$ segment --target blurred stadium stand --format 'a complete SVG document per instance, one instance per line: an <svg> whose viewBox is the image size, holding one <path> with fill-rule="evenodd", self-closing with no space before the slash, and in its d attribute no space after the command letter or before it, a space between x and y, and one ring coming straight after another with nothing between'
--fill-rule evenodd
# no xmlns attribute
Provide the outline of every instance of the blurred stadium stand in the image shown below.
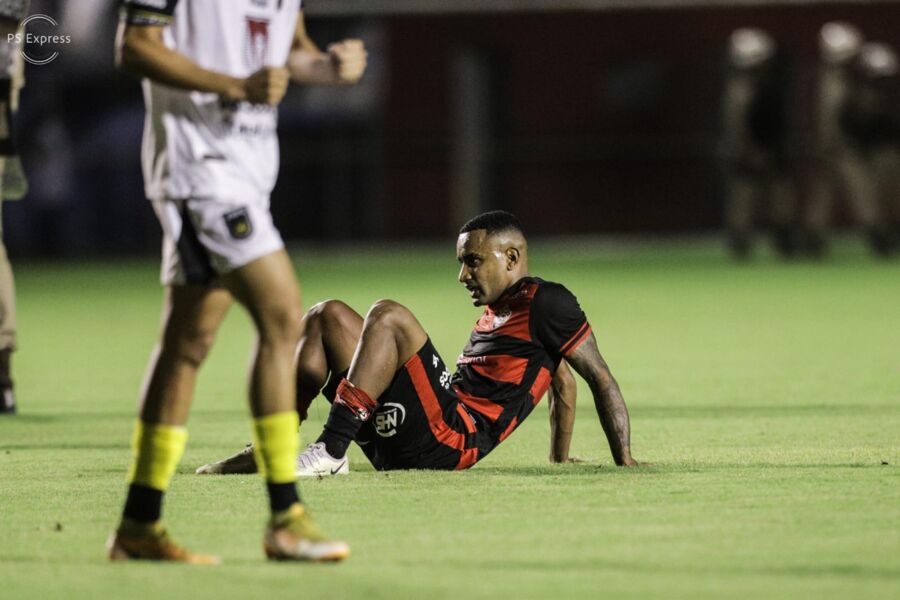
<svg viewBox="0 0 900 600"><path fill-rule="evenodd" d="M827 20L846 19L858 25L870 39L900 42L900 5L890 2L579 0L308 0L310 33L321 43L347 36L361 36L370 47L371 71L357 89L292 89L281 108L282 171L272 202L276 220L289 240L424 239L451 234L473 211L501 207L516 211L536 234L646 233L653 234L702 232L720 229L722 204L716 158L725 46L730 30L747 24L767 29L792 56L796 79L793 110L794 151L801 159L809 149L818 27ZM143 109L138 82L112 68L112 47L117 15L114 0L33 0L31 12L53 15L74 40L50 66L29 67L19 122L24 164L31 180L31 192L23 202L5 204L6 242L13 256L32 255L82 256L157 252L159 235L155 219L144 199L138 159Z"/></svg>

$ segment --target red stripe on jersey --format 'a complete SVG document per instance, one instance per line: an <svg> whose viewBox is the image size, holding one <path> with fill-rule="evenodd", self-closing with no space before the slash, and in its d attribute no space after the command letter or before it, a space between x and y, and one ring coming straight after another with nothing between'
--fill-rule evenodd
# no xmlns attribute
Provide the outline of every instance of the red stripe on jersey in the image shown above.
<svg viewBox="0 0 900 600"><path fill-rule="evenodd" d="M440 404L432 388L427 374L419 356L415 354L405 365L420 401L426 414L431 431L440 442L450 447L461 451L465 449L465 435L455 431L444 421Z"/></svg>
<svg viewBox="0 0 900 600"><path fill-rule="evenodd" d="M516 417L514 417L502 434L498 437L498 443L502 442L513 432L517 425L518 421Z"/></svg>
<svg viewBox="0 0 900 600"><path fill-rule="evenodd" d="M454 469L459 470L467 469L477 462L478 454L477 448L463 449L459 462ZM468 433L475 433L476 429L475 424L471 417L459 402L456 407L457 411L463 420Z"/></svg>
<svg viewBox="0 0 900 600"><path fill-rule="evenodd" d="M491 421L495 421L499 417L503 410L503 406L497 404L486 398L471 395L462 391L456 386L456 390L461 402L473 410L483 415Z"/></svg>
<svg viewBox="0 0 900 600"><path fill-rule="evenodd" d="M468 468L477 462L478 454L477 448L465 449L466 434L460 433L452 429L443 418L441 407L431 385L424 367L419 356L415 354L405 365L428 420L429 426L433 434L440 443L461 451L461 457L455 469L460 470ZM461 405L457 404L457 411L462 419L468 432L473 433L477 430L472 418Z"/></svg>
<svg viewBox="0 0 900 600"><path fill-rule="evenodd" d="M564 357L570 356L586 337L591 333L592 329L588 322L587 321L571 339L562 346L561 351Z"/></svg>
<svg viewBox="0 0 900 600"><path fill-rule="evenodd" d="M463 451L455 470L463 470L469 468L477 462L478 454L477 448L471 448Z"/></svg>
<svg viewBox="0 0 900 600"><path fill-rule="evenodd" d="M521 383L528 365L528 359L524 358L520 358L508 355L489 355L478 357L479 361L471 363L471 369L492 380L503 382L512 383L517 385Z"/></svg>
<svg viewBox="0 0 900 600"><path fill-rule="evenodd" d="M552 379L551 375L548 369L542 367L531 388L530 392L534 406L538 404L549 387Z"/></svg>

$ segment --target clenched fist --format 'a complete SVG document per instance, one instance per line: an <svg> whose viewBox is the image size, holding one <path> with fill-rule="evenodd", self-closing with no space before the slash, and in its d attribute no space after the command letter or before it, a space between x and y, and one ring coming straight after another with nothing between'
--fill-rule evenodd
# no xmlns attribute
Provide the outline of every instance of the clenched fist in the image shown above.
<svg viewBox="0 0 900 600"><path fill-rule="evenodd" d="M363 42L357 39L348 39L329 45L327 49L337 81L344 84L352 84L358 82L364 73L367 63L367 54Z"/></svg>
<svg viewBox="0 0 900 600"><path fill-rule="evenodd" d="M274 106L280 103L286 92L289 81L289 72L286 68L264 67L243 80L243 88L246 101L256 104L266 104Z"/></svg>

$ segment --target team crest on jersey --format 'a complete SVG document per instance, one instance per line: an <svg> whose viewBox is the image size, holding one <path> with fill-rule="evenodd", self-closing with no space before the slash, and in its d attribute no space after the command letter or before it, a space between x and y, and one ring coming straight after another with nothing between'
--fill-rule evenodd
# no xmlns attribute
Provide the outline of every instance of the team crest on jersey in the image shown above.
<svg viewBox="0 0 900 600"><path fill-rule="evenodd" d="M250 17L246 17L247 27L247 33L245 43L245 59L248 67L251 71L255 71L265 66L269 40L269 20L256 17Z"/></svg>
<svg viewBox="0 0 900 600"><path fill-rule="evenodd" d="M502 326L511 318L512 312L509 308L507 308L501 312L495 315L491 324L491 329L496 329Z"/></svg>
<svg viewBox="0 0 900 600"><path fill-rule="evenodd" d="M401 404L389 402L379 407L374 414L374 424L376 433L383 438L390 438L397 434L399 428L404 423L406 414L405 408Z"/></svg>
<svg viewBox="0 0 900 600"><path fill-rule="evenodd" d="M224 218L230 234L234 239L244 239L248 237L252 234L253 230L252 224L248 212L246 208L241 208L224 214Z"/></svg>

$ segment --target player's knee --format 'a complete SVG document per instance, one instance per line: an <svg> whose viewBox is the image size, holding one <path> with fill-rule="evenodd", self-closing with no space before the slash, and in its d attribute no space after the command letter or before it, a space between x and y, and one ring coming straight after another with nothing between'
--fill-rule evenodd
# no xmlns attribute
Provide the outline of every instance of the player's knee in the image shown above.
<svg viewBox="0 0 900 600"><path fill-rule="evenodd" d="M315 327L321 330L326 330L345 327L351 315L354 314L351 308L342 301L330 299L319 303L310 308L304 318L305 328Z"/></svg>
<svg viewBox="0 0 900 600"><path fill-rule="evenodd" d="M215 338L216 329L193 328L184 328L165 337L162 352L166 353L176 360L187 363L196 367L200 366L210 352Z"/></svg>
<svg viewBox="0 0 900 600"><path fill-rule="evenodd" d="M554 378L552 383L554 390L558 393L566 395L573 393L577 387L577 383L571 371L563 365L561 365Z"/></svg>
<svg viewBox="0 0 900 600"><path fill-rule="evenodd" d="M266 308L262 313L259 323L260 342L268 344L283 344L293 346L298 342L302 328L302 318L300 306L295 306L291 303L286 302L272 305Z"/></svg>
<svg viewBox="0 0 900 600"><path fill-rule="evenodd" d="M402 329L415 322L415 320L410 310L401 304L395 301L386 299L382 299L374 303L369 312L366 318L367 326L381 326L396 329Z"/></svg>

